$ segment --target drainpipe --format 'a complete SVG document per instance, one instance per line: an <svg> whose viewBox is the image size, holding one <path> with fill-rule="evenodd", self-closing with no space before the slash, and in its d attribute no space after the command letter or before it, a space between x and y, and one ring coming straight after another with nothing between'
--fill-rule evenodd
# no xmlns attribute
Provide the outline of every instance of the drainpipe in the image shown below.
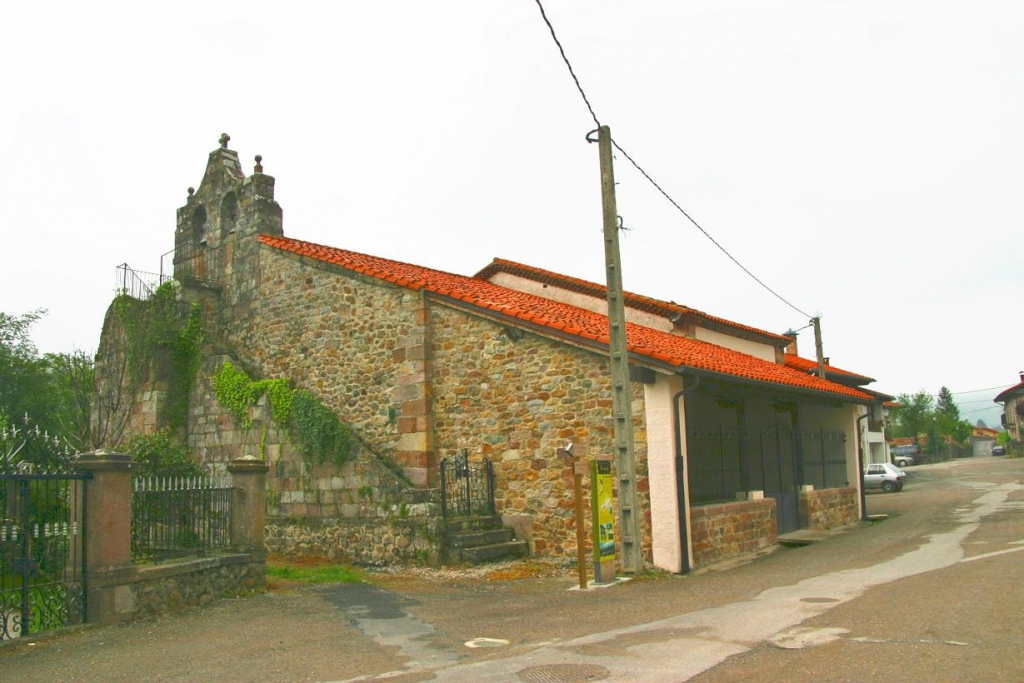
<svg viewBox="0 0 1024 683"><path fill-rule="evenodd" d="M684 377L684 388L675 394L673 398L673 418L676 438L675 447L675 457L677 505L681 519L679 525L679 533L681 553L681 574L689 573L690 569L688 539L689 518L688 509L685 493L684 466L682 451L682 441L681 425L679 417L680 411L680 400L685 395L693 391L700 385L701 377L697 375L692 386L687 386Z"/></svg>
<svg viewBox="0 0 1024 683"><path fill-rule="evenodd" d="M867 521L866 498L863 481L863 468L864 470L863 447L861 433L862 420L871 416L870 411L856 419L857 433L858 468L859 488L859 493L862 513L861 516L861 521Z"/></svg>

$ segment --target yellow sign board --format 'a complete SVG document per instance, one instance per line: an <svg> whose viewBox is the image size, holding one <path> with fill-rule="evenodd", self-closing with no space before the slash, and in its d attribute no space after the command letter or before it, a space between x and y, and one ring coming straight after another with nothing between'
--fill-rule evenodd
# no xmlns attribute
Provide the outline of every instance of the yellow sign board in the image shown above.
<svg viewBox="0 0 1024 683"><path fill-rule="evenodd" d="M593 545L596 563L600 564L615 560L615 538L613 496L613 480L611 470L611 460L591 460L591 476Z"/></svg>

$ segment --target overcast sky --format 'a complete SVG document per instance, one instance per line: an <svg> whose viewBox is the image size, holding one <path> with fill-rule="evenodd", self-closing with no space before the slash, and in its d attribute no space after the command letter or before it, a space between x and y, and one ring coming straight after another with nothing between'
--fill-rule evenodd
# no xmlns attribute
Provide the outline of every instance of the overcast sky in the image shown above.
<svg viewBox="0 0 1024 683"><path fill-rule="evenodd" d="M0 311L49 310L32 334L41 351L95 350L120 262L142 271L158 271L162 254L172 249L176 210L201 179L208 154L226 131L250 174L256 153L276 182L286 235L471 276L496 256L603 283L604 279L598 149L584 140L594 125L533 0L469 0L281 3L9 2L0 25ZM1018 1L546 0L545 9L601 122L625 150L732 255L802 313L762 289L669 204L620 154L616 160L625 288L775 332L806 326L808 315L821 314L825 351L835 365L874 377L874 388L888 393L1001 388L1014 384L1024 363L1022 252L1024 240L1024 3ZM958 394L966 418L996 420L991 391ZM800 354L813 356L813 334L803 330Z"/></svg>

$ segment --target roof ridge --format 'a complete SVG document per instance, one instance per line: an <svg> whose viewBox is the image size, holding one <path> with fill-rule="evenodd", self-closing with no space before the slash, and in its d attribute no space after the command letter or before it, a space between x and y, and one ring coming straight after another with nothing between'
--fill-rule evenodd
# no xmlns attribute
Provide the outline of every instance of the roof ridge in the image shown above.
<svg viewBox="0 0 1024 683"><path fill-rule="evenodd" d="M507 272L529 276L534 275L559 283L573 285L579 290L589 290L595 292L607 292L606 285L501 258L495 257L492 262L476 273L474 277L484 279L497 272ZM629 291L623 291L623 299L627 306L632 301L642 307L660 309L676 314L692 314L714 322L741 329L788 343L790 339L786 336L710 314L695 308L672 301L667 301Z"/></svg>
<svg viewBox="0 0 1024 683"><path fill-rule="evenodd" d="M539 327L605 346L609 344L608 319L606 315L558 301L508 288L477 277L461 275L282 236L261 235L257 239L267 246L328 263L409 289L427 291L436 295L516 319ZM708 342L665 332L634 323L626 323L628 351L671 366L678 371L687 369L869 401L873 398L857 389L806 374L802 371Z"/></svg>

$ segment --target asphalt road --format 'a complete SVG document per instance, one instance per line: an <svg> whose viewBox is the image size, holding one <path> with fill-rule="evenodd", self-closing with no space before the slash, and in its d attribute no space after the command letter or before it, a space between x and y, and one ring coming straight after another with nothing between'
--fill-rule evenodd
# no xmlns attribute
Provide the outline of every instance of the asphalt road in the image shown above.
<svg viewBox="0 0 1024 683"><path fill-rule="evenodd" d="M746 564L678 577L651 575L597 590L577 591L572 568L546 572L544 566L522 565L492 577L454 572L405 572L370 576L370 583L320 587L282 586L270 592L124 626L79 629L67 634L0 645L0 681L341 681L346 680L447 681L746 681L751 679L797 681L1024 681L1020 642L1024 633L1024 459L981 458L912 468L910 482L900 494L868 493L868 513L889 515L885 521L870 522L804 548L783 548Z"/></svg>

